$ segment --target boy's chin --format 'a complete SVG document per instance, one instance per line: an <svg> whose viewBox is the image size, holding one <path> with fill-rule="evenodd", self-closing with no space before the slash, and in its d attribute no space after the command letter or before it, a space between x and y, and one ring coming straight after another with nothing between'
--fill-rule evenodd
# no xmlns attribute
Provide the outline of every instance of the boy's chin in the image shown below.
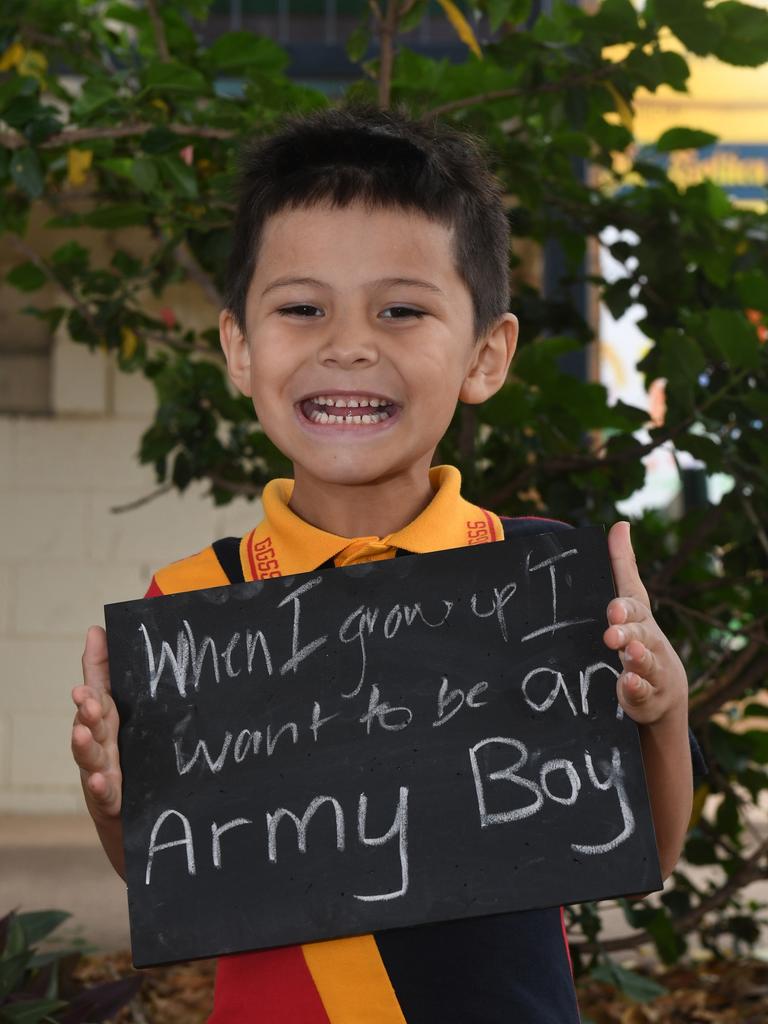
<svg viewBox="0 0 768 1024"><path fill-rule="evenodd" d="M334 488L341 486L356 487L381 484L400 476L404 470L403 465L389 464L386 460L361 459L341 459L325 464L316 462L309 468L294 461L294 479L312 479L316 486L326 486Z"/></svg>

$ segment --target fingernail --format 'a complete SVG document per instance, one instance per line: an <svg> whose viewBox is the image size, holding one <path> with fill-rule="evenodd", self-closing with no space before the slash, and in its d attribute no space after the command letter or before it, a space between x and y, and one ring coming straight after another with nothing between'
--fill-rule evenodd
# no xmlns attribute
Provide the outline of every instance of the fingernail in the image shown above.
<svg viewBox="0 0 768 1024"><path fill-rule="evenodd" d="M624 630L618 627L617 628L617 632L619 643L623 645L626 643L626 635Z"/></svg>

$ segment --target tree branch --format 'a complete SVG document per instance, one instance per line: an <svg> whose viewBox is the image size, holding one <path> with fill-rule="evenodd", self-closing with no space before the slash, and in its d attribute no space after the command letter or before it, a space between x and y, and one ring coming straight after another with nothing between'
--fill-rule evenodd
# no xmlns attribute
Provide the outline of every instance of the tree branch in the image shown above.
<svg viewBox="0 0 768 1024"><path fill-rule="evenodd" d="M744 368L731 376L728 383L717 392L711 394L687 417L674 426L658 432L657 436L650 442L644 445L639 445L615 453L601 454L607 447L608 441L592 453L549 460L544 463L532 463L523 469L508 483L486 501L492 506L501 505L515 495L519 490L537 470L545 474L553 475L557 473L598 468L613 464L619 464L643 457L668 441L673 441L693 424L712 405L729 394L751 372L748 368Z"/></svg>
<svg viewBox="0 0 768 1024"><path fill-rule="evenodd" d="M229 491L234 494L252 497L260 497L264 487L244 482L235 482L227 479L216 474L208 474L207 479L215 486Z"/></svg>
<svg viewBox="0 0 768 1024"><path fill-rule="evenodd" d="M387 109L390 104L392 67L394 59L394 39L397 27L399 0L387 0L386 15L378 21L380 48L378 83L378 104L381 109Z"/></svg>
<svg viewBox="0 0 768 1024"><path fill-rule="evenodd" d="M721 887L704 899L688 913L671 917L671 927L679 935L684 935L696 928L707 914L722 907L740 890L752 882L763 879L766 873L766 864L761 863L768 852L768 840L765 840L749 858L742 863ZM625 936L600 942L570 942L570 948L580 953L592 953L609 952L629 949L654 941L647 929Z"/></svg>
<svg viewBox="0 0 768 1024"><path fill-rule="evenodd" d="M533 87L514 87L506 89L494 90L445 103L428 110L421 115L421 119L433 118L457 110L493 101L529 96L565 90L578 86L590 83L596 83L608 78L619 70L615 64L608 67L601 68L590 74L571 77Z"/></svg>
<svg viewBox="0 0 768 1024"><path fill-rule="evenodd" d="M118 514L134 510L173 490L174 486L171 481L142 497L121 505L111 507L110 512Z"/></svg>
<svg viewBox="0 0 768 1024"><path fill-rule="evenodd" d="M68 129L54 134L36 144L36 149L47 149L87 141L114 138L120 138L143 134L158 125L151 122L137 122L133 124L116 127L97 127L77 129ZM201 125L188 125L174 122L162 126L175 134L186 136L219 139L231 139L237 134L234 130ZM17 149L29 145L28 139L20 133L12 130L0 131L0 146L9 149Z"/></svg>
<svg viewBox="0 0 768 1024"><path fill-rule="evenodd" d="M32 262L47 276L50 281L58 286L71 300L75 307L97 337L100 337L103 333L87 305L82 302L74 291L63 281L59 277L47 262L18 237L11 233L10 238L11 244L20 254L24 255Z"/></svg>
<svg viewBox="0 0 768 1024"><path fill-rule="evenodd" d="M739 698L748 690L764 685L768 672L768 656L754 658L746 671L740 672L729 672L729 677L727 683L717 685L714 689L699 696L692 703L688 718L693 728L704 724L727 701Z"/></svg>
<svg viewBox="0 0 768 1024"><path fill-rule="evenodd" d="M158 8L156 0L147 0L147 9L152 25L156 43L159 55L162 62L170 62L171 59L166 37L164 24Z"/></svg>
<svg viewBox="0 0 768 1024"><path fill-rule="evenodd" d="M697 527L688 535L675 556L668 560L661 570L649 580L648 589L653 592L663 587L687 562L692 553L701 549L704 539L718 526L724 511L722 503L710 511L707 516L701 520Z"/></svg>
<svg viewBox="0 0 768 1024"><path fill-rule="evenodd" d="M766 555L768 556L768 537L764 525L758 517L748 496L742 493L741 498L742 505L747 515L755 529L755 532Z"/></svg>
<svg viewBox="0 0 768 1024"><path fill-rule="evenodd" d="M224 303L222 297L213 280L198 262L191 250L186 239L182 239L175 248L174 253L179 263L196 282L212 304L216 307L217 311L221 309Z"/></svg>

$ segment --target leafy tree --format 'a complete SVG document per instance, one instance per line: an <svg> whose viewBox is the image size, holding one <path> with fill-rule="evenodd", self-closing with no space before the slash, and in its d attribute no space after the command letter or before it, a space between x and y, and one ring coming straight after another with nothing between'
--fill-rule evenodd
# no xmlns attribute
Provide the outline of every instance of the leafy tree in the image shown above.
<svg viewBox="0 0 768 1024"><path fill-rule="evenodd" d="M471 0L475 28L449 0L438 0L468 48L463 63L431 60L408 49L401 37L423 18L427 0L371 0L347 46L362 72L345 97L407 105L415 115L446 118L486 138L509 196L515 311L522 321L521 347L504 390L483 407L462 407L440 451L441 458L459 464L471 495L502 512L560 515L574 522L612 522L617 504L644 483L643 456L670 444L700 460L707 473L729 473L734 485L718 504L692 503L679 518L648 511L633 524L634 543L660 623L684 658L691 683L691 718L712 772L699 791L685 858L660 904L623 900L629 934L604 942L594 906L573 908L574 951L581 966L651 938L666 963L680 957L692 932L714 953L755 941L761 908L744 899L743 888L768 870L768 839L753 835L748 812L767 788L768 566L768 345L768 216L737 206L711 180L682 190L668 178L662 155L713 140L679 125L643 150L633 136L633 102L638 89L687 91L687 52L749 67L768 61L768 13L735 0L648 0L640 11L628 0L607 0L590 11L556 0L550 14L533 19L529 0ZM236 147L245 136L270 132L284 114L328 104L327 97L286 77L287 55L270 40L245 32L227 32L208 47L199 42L207 0L87 3L82 0L10 0L0 19L0 175L4 183L0 228L20 258L7 280L31 296L48 281L59 286L59 303L26 307L53 328L64 322L74 342L113 351L121 370L149 377L157 393L156 417L141 439L139 458L154 466L161 490L206 480L215 503L257 494L266 480L289 469L255 422L251 406L227 387L214 322L233 209L230 193ZM644 412L620 402L610 406L603 385L574 378L562 369L564 355L585 350L593 338L568 289L587 280L616 317L636 303L645 310L639 325L653 344L640 365L648 380L666 379L666 422L653 426ZM180 281L212 301L211 328L196 331L177 313L151 314L144 301ZM98 266L71 230L84 227L112 232L140 224L152 237L143 258L116 243L108 263ZM546 295L526 277L522 250L557 240L569 266L559 294ZM625 275L611 283L584 268L588 246L609 226L621 232L609 248ZM33 251L26 236L31 208L45 208L51 239L64 230L68 238L46 255ZM713 882L694 881L690 864L712 866ZM478 25L490 25L492 41L478 38Z"/></svg>

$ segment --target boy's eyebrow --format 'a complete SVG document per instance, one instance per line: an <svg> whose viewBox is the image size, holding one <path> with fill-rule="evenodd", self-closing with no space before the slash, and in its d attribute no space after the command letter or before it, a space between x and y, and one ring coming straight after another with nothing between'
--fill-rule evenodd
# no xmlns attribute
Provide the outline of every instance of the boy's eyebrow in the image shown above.
<svg viewBox="0 0 768 1024"><path fill-rule="evenodd" d="M369 284L376 287L397 286L406 286L419 287L441 295L445 297L444 291L434 284L420 279L401 277L388 277L369 282ZM286 276L276 279L266 286L262 292L262 296L274 289L293 284L310 285L326 288L330 287L327 283L311 277Z"/></svg>

